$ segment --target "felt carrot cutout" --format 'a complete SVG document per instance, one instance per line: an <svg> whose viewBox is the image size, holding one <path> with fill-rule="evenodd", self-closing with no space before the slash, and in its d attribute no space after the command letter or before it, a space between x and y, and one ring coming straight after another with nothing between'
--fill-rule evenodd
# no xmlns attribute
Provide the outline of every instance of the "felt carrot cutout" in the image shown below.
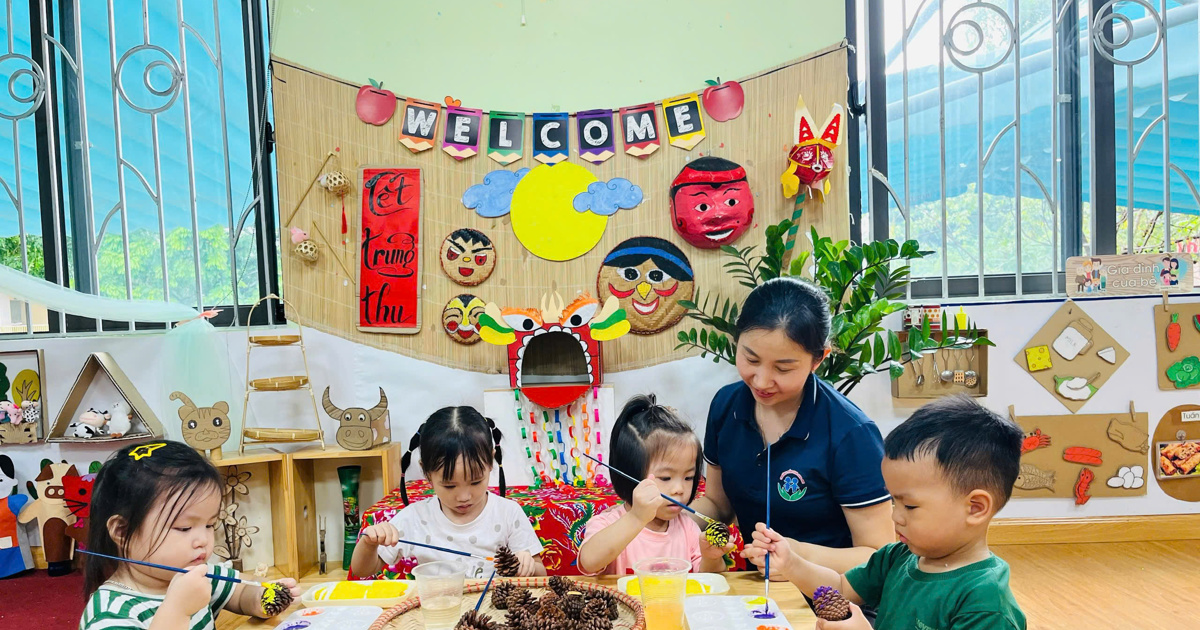
<svg viewBox="0 0 1200 630"><path fill-rule="evenodd" d="M1102 464L1102 452L1096 449L1084 447L1070 447L1064 450L1063 459L1069 462L1097 466Z"/></svg>
<svg viewBox="0 0 1200 630"><path fill-rule="evenodd" d="M1200 330L1200 315L1194 315L1193 318L1193 323L1199 332Z"/></svg>
<svg viewBox="0 0 1200 630"><path fill-rule="evenodd" d="M1166 330L1166 343L1169 351L1174 352L1178 347L1180 343L1182 332L1181 326L1178 321L1179 313L1174 313Z"/></svg>

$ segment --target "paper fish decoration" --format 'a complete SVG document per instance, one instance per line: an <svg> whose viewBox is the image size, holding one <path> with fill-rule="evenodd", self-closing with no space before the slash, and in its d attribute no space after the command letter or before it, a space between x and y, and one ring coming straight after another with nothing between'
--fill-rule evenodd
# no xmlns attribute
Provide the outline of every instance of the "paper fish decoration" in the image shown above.
<svg viewBox="0 0 1200 630"><path fill-rule="evenodd" d="M844 115L844 108L839 104L834 105L819 137L815 133L816 126L802 96L797 98L795 130L796 143L789 152L787 169L781 176L781 182L785 198L795 197L802 187L810 189L816 187L824 195L829 193L830 185L827 179L834 166L834 151L841 141Z"/></svg>
<svg viewBox="0 0 1200 630"><path fill-rule="evenodd" d="M1030 464L1021 464L1019 470L1019 474L1014 485L1017 489L1027 490L1048 489L1054 491L1056 472L1052 470L1044 470L1036 467Z"/></svg>

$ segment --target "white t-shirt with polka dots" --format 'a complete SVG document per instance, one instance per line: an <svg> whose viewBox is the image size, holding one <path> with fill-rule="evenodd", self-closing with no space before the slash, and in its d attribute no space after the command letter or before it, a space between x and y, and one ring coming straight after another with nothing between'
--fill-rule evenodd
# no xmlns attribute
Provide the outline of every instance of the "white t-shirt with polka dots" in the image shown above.
<svg viewBox="0 0 1200 630"><path fill-rule="evenodd" d="M389 522L399 531L399 538L463 551L481 556L494 556L499 546L506 545L515 553L525 551L536 556L544 550L528 518L517 502L487 492L487 501L480 515L468 524L455 524L442 512L438 498L434 497L414 503L398 512ZM418 563L448 560L458 561L464 565L466 577L486 579L492 571L492 563L481 559L465 557L402 543L394 546L378 548L378 556L388 565L395 564L401 557L415 557Z"/></svg>

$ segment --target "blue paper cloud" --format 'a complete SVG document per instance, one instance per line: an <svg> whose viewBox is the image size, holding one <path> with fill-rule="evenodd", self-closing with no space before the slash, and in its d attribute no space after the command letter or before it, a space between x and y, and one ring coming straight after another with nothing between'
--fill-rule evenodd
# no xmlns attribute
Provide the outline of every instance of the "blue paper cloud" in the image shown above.
<svg viewBox="0 0 1200 630"><path fill-rule="evenodd" d="M520 180L529 172L530 168L523 168L516 171L498 170L492 171L484 177L483 183L471 186L463 193L462 202L467 208L475 210L480 216L487 218L496 218L509 214L512 197L515 189Z"/></svg>
<svg viewBox="0 0 1200 630"><path fill-rule="evenodd" d="M581 212L590 211L598 215L611 216L621 209L630 209L636 207L643 199L643 192L640 187L623 178L615 178L606 182L595 182L589 185L586 191L576 195L573 200L573 205L576 211Z"/></svg>

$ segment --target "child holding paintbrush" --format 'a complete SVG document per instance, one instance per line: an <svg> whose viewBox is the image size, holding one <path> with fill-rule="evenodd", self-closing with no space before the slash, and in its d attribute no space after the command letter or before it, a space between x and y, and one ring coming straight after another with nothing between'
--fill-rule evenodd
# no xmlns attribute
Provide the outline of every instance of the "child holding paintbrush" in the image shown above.
<svg viewBox="0 0 1200 630"><path fill-rule="evenodd" d="M613 487L624 503L592 517L586 525L577 561L579 570L585 574L611 573L622 574L632 572L633 564L645 558L665 556L690 560L693 572L721 572L725 570L724 554L735 546L718 547L711 544L692 519L682 513L682 506L694 500L703 466L700 443L690 426L668 408L657 404L653 396L636 396L628 401L618 417L611 433L608 465L614 470L645 478L640 483L618 474L613 475Z"/></svg>
<svg viewBox="0 0 1200 630"><path fill-rule="evenodd" d="M234 570L207 564L214 546L214 534L224 482L217 470L193 449L179 442L163 441L124 447L103 465L96 479L90 507L88 551L104 555L88 555L85 567L85 591L88 601L79 626L80 630L120 628L212 630L220 610L263 618L279 614L301 593L294 579L284 579L272 584L242 583Z"/></svg>

